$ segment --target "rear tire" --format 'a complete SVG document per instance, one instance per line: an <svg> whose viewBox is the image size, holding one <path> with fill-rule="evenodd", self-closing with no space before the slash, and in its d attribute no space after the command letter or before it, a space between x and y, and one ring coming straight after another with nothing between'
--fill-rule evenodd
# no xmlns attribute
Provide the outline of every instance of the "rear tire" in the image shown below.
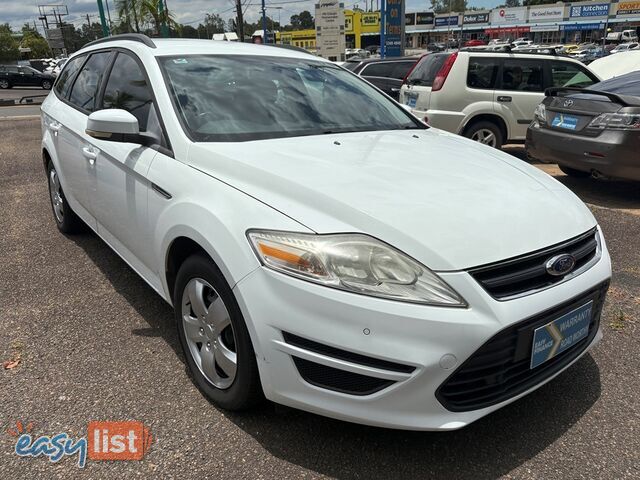
<svg viewBox="0 0 640 480"><path fill-rule="evenodd" d="M571 177L580 178L586 178L591 176L590 172L587 172L579 170L569 167L561 165L558 165L561 171L567 175Z"/></svg>
<svg viewBox="0 0 640 480"><path fill-rule="evenodd" d="M493 122L489 121L479 121L473 123L466 128L464 132L464 136L480 143L499 149L501 148L504 142L503 134L501 128Z"/></svg>
<svg viewBox="0 0 640 480"><path fill-rule="evenodd" d="M233 293L220 271L211 259L203 254L195 254L185 260L178 270L174 292L174 309L179 337L188 367L198 388L217 405L224 409L236 411L250 408L264 399L255 354L247 327Z"/></svg>
<svg viewBox="0 0 640 480"><path fill-rule="evenodd" d="M56 225L60 232L67 234L75 233L81 231L84 225L82 221L70 207L63 192L57 172L54 167L53 162L49 161L47 167L47 174L50 199L54 218Z"/></svg>
<svg viewBox="0 0 640 480"><path fill-rule="evenodd" d="M11 88L11 86L10 82L6 79L0 79L0 89L7 89Z"/></svg>

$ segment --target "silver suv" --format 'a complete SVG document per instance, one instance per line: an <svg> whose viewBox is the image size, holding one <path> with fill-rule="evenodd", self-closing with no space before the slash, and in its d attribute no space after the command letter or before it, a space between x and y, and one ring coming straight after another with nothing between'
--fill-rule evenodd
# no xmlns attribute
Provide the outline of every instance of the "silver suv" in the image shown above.
<svg viewBox="0 0 640 480"><path fill-rule="evenodd" d="M413 113L420 118L426 117L431 126L462 135L485 144L499 148L509 141L521 141L525 139L527 127L533 119L536 106L543 100L545 89L551 87L587 87L599 81L598 77L580 62L564 57L552 55L507 53L476 51L460 51L452 53L436 53L424 57L409 74L400 91L400 102L410 107Z"/></svg>

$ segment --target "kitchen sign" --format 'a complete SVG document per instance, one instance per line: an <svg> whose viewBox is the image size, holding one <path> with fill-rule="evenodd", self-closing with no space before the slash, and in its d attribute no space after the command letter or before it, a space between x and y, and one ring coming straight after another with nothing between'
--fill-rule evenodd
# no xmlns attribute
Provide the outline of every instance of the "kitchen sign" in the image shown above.
<svg viewBox="0 0 640 480"><path fill-rule="evenodd" d="M590 17L607 16L609 13L609 3L601 3L599 4L584 5L578 6L574 6L570 7L570 17Z"/></svg>

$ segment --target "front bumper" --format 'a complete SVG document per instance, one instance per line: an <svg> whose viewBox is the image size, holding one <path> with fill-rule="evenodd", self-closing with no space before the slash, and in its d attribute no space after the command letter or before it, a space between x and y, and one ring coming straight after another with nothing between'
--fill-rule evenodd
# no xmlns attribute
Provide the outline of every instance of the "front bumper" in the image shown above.
<svg viewBox="0 0 640 480"><path fill-rule="evenodd" d="M640 134L636 131L614 130L605 130L596 137L588 137L541 127L534 122L527 130L526 143L527 153L532 157L543 162L554 163L587 172L596 171L606 176L636 180L640 180L640 158L637 153L640 146Z"/></svg>
<svg viewBox="0 0 640 480"><path fill-rule="evenodd" d="M417 430L450 430L460 428L521 397L550 380L574 362L601 339L601 331L596 334L582 352L558 371L521 393L489 407L470 411L454 412L446 409L436 396L437 390L458 367L495 334L511 325L562 304L608 280L611 274L610 260L603 241L601 258L593 267L568 281L538 293L507 301L496 301L466 272L439 273L443 279L464 297L471 306L467 309L433 307L383 300L332 289L296 279L260 267L238 283L234 290L253 340L264 393L272 401L334 418L377 426ZM389 386L369 394L355 395L319 387L304 380L295 364L294 357L352 373L388 380ZM283 331L331 347L356 354L355 360L321 353L285 342ZM384 362L366 365L358 361L358 354ZM410 367L409 372L385 366L384 361Z"/></svg>

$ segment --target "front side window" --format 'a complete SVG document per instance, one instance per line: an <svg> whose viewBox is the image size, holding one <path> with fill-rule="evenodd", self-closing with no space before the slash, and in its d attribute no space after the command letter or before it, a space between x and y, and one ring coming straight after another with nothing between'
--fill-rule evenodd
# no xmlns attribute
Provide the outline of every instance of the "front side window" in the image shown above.
<svg viewBox="0 0 640 480"><path fill-rule="evenodd" d="M105 88L103 99L103 108L108 109L116 108L126 110L133 114L138 120L140 131L146 131L151 117L156 123L155 110L152 112L153 99L149 85L143 72L135 60L127 54L119 53L115 61Z"/></svg>
<svg viewBox="0 0 640 480"><path fill-rule="evenodd" d="M171 95L185 130L195 141L239 141L332 133L420 128L427 128L367 83L333 64L312 59L304 59L258 56L195 55L183 57L163 57L159 59Z"/></svg>
<svg viewBox="0 0 640 480"><path fill-rule="evenodd" d="M59 95L65 98L67 97L74 77L77 72L80 68L85 59L84 55L72 58L67 64L58 77L54 89Z"/></svg>
<svg viewBox="0 0 640 480"><path fill-rule="evenodd" d="M467 78L467 86L471 88L480 89L494 89L496 86L496 82L498 74L498 62L496 59L471 57L469 60L469 64Z"/></svg>
<svg viewBox="0 0 640 480"><path fill-rule="evenodd" d="M543 85L543 64L539 61L534 61L527 59L517 60L519 59L506 59L503 64L502 81L501 90L542 92L544 90Z"/></svg>
<svg viewBox="0 0 640 480"><path fill-rule="evenodd" d="M571 87L586 88L597 82L597 79L580 66L569 62L552 61L551 64L551 71L552 87Z"/></svg>
<svg viewBox="0 0 640 480"><path fill-rule="evenodd" d="M105 72L111 52L102 52L91 55L78 75L73 85L69 99L71 103L86 111L91 112L95 110L95 103L99 87Z"/></svg>

